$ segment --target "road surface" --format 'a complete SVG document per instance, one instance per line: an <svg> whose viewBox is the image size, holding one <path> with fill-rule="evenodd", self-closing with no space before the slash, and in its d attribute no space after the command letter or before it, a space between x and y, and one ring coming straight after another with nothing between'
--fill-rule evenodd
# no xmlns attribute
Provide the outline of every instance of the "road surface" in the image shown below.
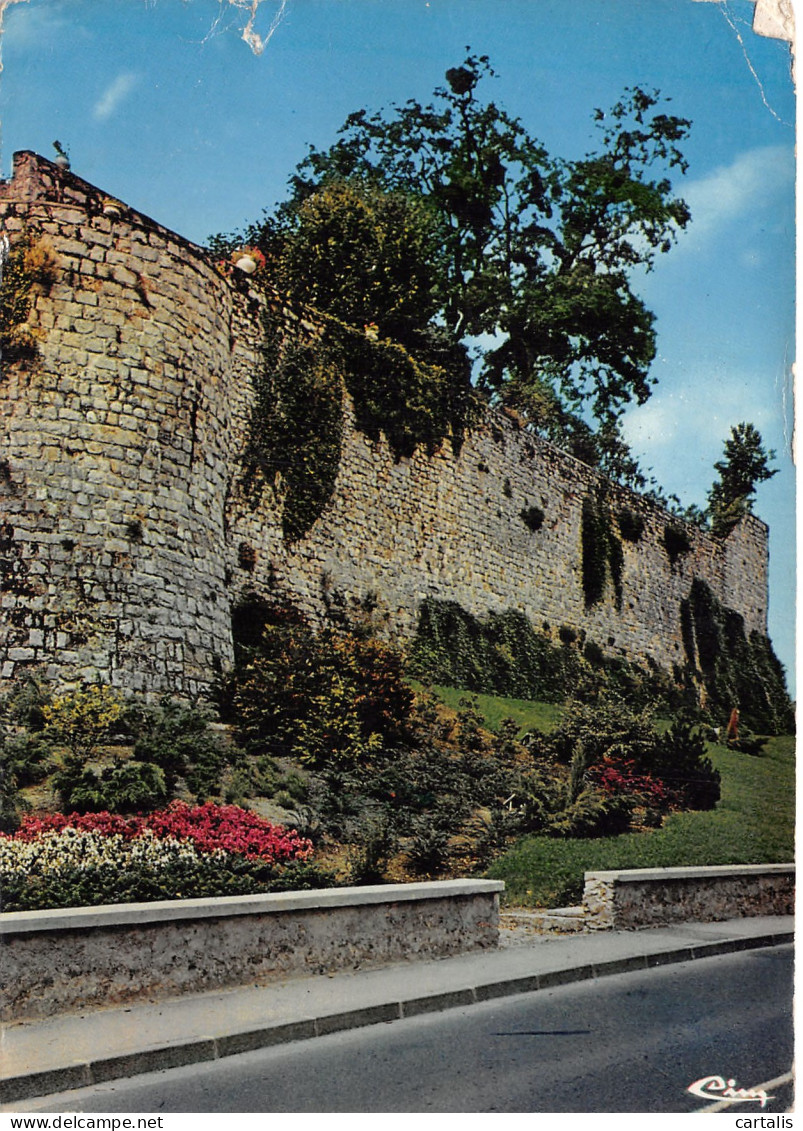
<svg viewBox="0 0 803 1131"><path fill-rule="evenodd" d="M600 979L320 1038L28 1102L15 1110L147 1113L278 1112L641 1112L691 1112L705 1107L719 1096L716 1083L702 1086L710 1100L689 1095L687 1087L707 1077L720 1077L737 1089L753 1089L789 1073L792 1062L792 947L785 945ZM791 1085L781 1083L762 1109L758 1097L727 1108L739 1115L779 1114L791 1109Z"/></svg>

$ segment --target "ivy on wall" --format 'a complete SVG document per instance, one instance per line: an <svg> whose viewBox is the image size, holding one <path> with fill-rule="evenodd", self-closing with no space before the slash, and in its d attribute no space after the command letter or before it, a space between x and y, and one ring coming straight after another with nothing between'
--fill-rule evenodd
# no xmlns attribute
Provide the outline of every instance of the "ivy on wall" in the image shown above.
<svg viewBox="0 0 803 1131"><path fill-rule="evenodd" d="M343 422L343 383L337 358L320 340L288 342L274 331L267 336L264 367L254 377L255 400L251 416L246 464L246 484L254 491L261 479L274 487L283 501L282 522L285 540L292 543L305 535L330 502L340 463Z"/></svg>
<svg viewBox="0 0 803 1131"><path fill-rule="evenodd" d="M695 577L688 598L681 603L681 629L688 663L705 685L706 706L710 715L725 724L733 707L738 707L744 722L755 731L767 734L790 733L794 728L794 710L786 688L784 669L774 652L769 638L757 631L746 635L743 616L719 602L705 581Z"/></svg>
<svg viewBox="0 0 803 1131"><path fill-rule="evenodd" d="M417 678L473 691L554 702L570 697L593 699L606 691L614 692L633 705L664 704L669 710L694 704L691 689L681 686L656 664L638 665L619 657L605 656L601 647L566 625L558 633L561 644L554 643L546 631L538 631L524 614L517 611L491 612L479 620L455 602L428 598L421 605L416 635L410 648L409 671Z"/></svg>
<svg viewBox="0 0 803 1131"><path fill-rule="evenodd" d="M260 481L273 485L283 502L283 531L286 541L293 542L304 536L330 503L339 467L344 426L343 395L347 390L354 405L356 427L374 441L384 434L396 459L412 455L420 444L432 453L448 435L457 451L468 428L479 420L479 403L473 392L457 390L445 367L415 358L405 347L391 340L380 340L329 315L315 314L319 321L316 331L301 331L283 315L272 315L266 321L263 365L254 378L255 398L251 416L245 481L253 497L259 493Z"/></svg>
<svg viewBox="0 0 803 1131"><path fill-rule="evenodd" d="M18 357L36 353L38 334L29 326L28 321L37 286L47 287L54 281L56 272L55 256L45 243L27 230L17 241L2 266L2 278L0 282L0 348L6 357Z"/></svg>
<svg viewBox="0 0 803 1131"><path fill-rule="evenodd" d="M466 431L478 418L478 401L468 385L457 387L446 366L414 356L405 346L393 340L376 338L331 316L322 316L324 339L338 356L345 384L353 402L357 428L375 441L384 432L395 458L411 456L419 445L432 453L448 435L456 451L460 448Z"/></svg>
<svg viewBox="0 0 803 1131"><path fill-rule="evenodd" d="M665 549L673 568L681 557L691 551L691 543L687 533L681 526L669 525L664 530L662 540Z"/></svg>
<svg viewBox="0 0 803 1131"><path fill-rule="evenodd" d="M604 599L606 583L609 577L613 588L616 608L621 610L623 598L623 584L622 580L624 560L622 545L614 526L609 500L604 490L598 490L585 496L583 500L581 522L581 561L583 590L586 607L590 608Z"/></svg>
<svg viewBox="0 0 803 1131"><path fill-rule="evenodd" d="M626 507L621 507L617 514L617 518L620 534L623 539L634 544L639 542L644 532L645 526L645 521L642 515L635 511Z"/></svg>
<svg viewBox="0 0 803 1131"><path fill-rule="evenodd" d="M530 531L534 533L541 529L545 516L543 509L534 505L522 507L519 515L521 519Z"/></svg>

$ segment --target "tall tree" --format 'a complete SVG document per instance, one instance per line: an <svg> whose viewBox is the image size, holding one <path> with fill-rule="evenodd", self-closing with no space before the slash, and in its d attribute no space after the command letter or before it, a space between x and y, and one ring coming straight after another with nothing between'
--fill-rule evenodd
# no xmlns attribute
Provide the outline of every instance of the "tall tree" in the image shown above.
<svg viewBox="0 0 803 1131"><path fill-rule="evenodd" d="M717 535L726 536L744 515L751 512L757 485L773 477L778 469L770 469L769 464L776 454L773 450L765 450L761 435L752 423L743 422L731 428L731 434L724 446L724 458L714 464L718 477L708 494L708 516L712 530Z"/></svg>
<svg viewBox="0 0 803 1131"><path fill-rule="evenodd" d="M313 148L291 179L291 197L270 221L248 233L266 249L297 238L321 194L347 183L365 194L387 193L391 199L419 200L437 229L438 253L427 258L430 297L435 305L423 323L424 307L409 313L408 330L424 330L458 346L483 340L476 380L487 396L523 411L532 427L628 481L638 473L623 444L617 421L630 402L644 403L651 391L650 365L655 353L654 317L630 287L636 269L651 269L658 253L666 251L690 217L685 202L673 196L669 173L686 169L680 147L691 123L661 111L659 93L633 88L607 113L595 111L601 145L578 161L552 157L518 120L477 92L482 80L495 75L487 57L469 53L461 65L451 69L427 106L412 99L388 112L360 110L348 117L335 144L323 152ZM398 322L393 332L403 336L406 328Z"/></svg>

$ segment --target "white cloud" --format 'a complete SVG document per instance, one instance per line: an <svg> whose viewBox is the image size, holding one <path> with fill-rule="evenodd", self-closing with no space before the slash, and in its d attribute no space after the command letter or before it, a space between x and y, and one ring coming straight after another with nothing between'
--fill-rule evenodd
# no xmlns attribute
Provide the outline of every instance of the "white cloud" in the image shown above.
<svg viewBox="0 0 803 1131"><path fill-rule="evenodd" d="M701 439L711 437L716 445L728 435L731 426L746 418L760 428L776 428L782 411L780 398L768 397L767 382L749 374L735 374L731 372L726 377L690 375L684 379L682 388L666 392L657 391L645 405L631 408L624 417L623 426L627 441L636 449L643 452L677 444L683 444L686 438Z"/></svg>
<svg viewBox="0 0 803 1131"><path fill-rule="evenodd" d="M93 115L96 120L104 121L111 117L125 98L131 93L138 81L138 76L130 71L118 75L102 94L93 108Z"/></svg>
<svg viewBox="0 0 803 1131"><path fill-rule="evenodd" d="M708 374L690 373L672 390L657 390L645 405L631 408L623 417L623 436L644 468L651 468L666 491L676 492L685 503L694 501L702 503L713 478L713 462L721 457L724 443L732 427L742 421L750 421L759 429L768 447L783 448L783 403L780 389L771 394L766 381L757 379L755 374L729 372L727 377Z"/></svg>
<svg viewBox="0 0 803 1131"><path fill-rule="evenodd" d="M18 49L33 47L41 47L66 29L67 24L62 5L58 3L31 8L27 6L28 0L0 0L0 16L2 20L4 40ZM25 7L17 7L22 3Z"/></svg>
<svg viewBox="0 0 803 1131"><path fill-rule="evenodd" d="M682 193L692 213L691 232L696 242L711 236L719 229L759 209L771 207L781 190L791 187L794 182L794 155L791 149L784 146L766 146L742 153L731 165L720 167L704 178L690 183Z"/></svg>

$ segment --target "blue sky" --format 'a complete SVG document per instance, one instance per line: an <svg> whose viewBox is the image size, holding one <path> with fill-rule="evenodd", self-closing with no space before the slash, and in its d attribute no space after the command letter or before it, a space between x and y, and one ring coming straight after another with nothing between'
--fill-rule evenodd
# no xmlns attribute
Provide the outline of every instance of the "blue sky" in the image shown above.
<svg viewBox="0 0 803 1131"><path fill-rule="evenodd" d="M239 228L286 195L286 179L311 143L324 149L347 114L361 107L376 109L413 97L423 101L470 49L489 55L497 74L490 93L554 153L577 158L593 145L592 111L612 105L627 85L655 87L672 99L671 111L692 120L688 175L676 186L693 211L691 228L637 288L657 317L658 355L652 372L660 381L649 403L628 413L625 434L666 491L702 506L731 424L751 420L778 455L779 474L759 489L756 511L771 527L770 635L791 676L794 657L795 543L790 370L794 352L794 97L788 45L752 34L753 4L740 0L287 0L275 31L269 34L282 0L261 0L253 30L268 41L259 55L242 40L248 4L211 0L15 0L6 4L0 82L0 166L8 177L14 150L30 148L50 157L55 137L69 148L75 172L189 238L202 243L211 233Z"/></svg>

